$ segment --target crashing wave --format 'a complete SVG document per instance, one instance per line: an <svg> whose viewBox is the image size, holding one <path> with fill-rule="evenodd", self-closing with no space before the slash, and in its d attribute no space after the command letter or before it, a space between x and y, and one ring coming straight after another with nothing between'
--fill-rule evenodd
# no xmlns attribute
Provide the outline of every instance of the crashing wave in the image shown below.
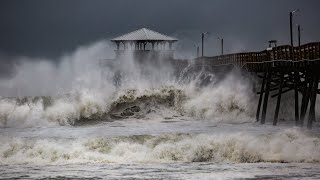
<svg viewBox="0 0 320 180"><path fill-rule="evenodd" d="M67 125L79 125L86 123L104 121L110 121L128 118L136 118L140 119L146 117L149 113L165 114L167 110L174 111L178 114L196 117L198 119L204 119L219 122L236 123L249 122L253 122L254 113L253 108L254 96L252 96L252 88L249 81L243 81L237 71L226 76L221 80L217 81L215 75L202 70L191 77L183 77L180 82L173 82L161 83L155 87L149 84L138 86L126 86L115 88L111 88L107 86L104 88L88 88L80 87L64 95L48 97L0 98L0 127L31 127L44 126ZM187 79L187 83L182 81Z"/></svg>
<svg viewBox="0 0 320 180"><path fill-rule="evenodd" d="M221 134L201 134L197 135L185 134L168 134L156 136L148 135L138 135L126 137L120 137L81 139L37 139L9 138L1 137L0 141L2 145L0 148L0 164L20 164L24 163L45 164L95 163L136 163L173 162L177 161L182 162L221 162L244 163L271 162L297 162L320 163L320 137L295 129L287 129L276 133L252 134L244 132Z"/></svg>
<svg viewBox="0 0 320 180"><path fill-rule="evenodd" d="M0 99L0 127L5 127L48 126L57 124L62 125L75 125L92 121L99 121L117 119L121 119L131 117L139 118L161 107L177 110L181 104L181 99L184 97L182 91L173 87L162 87L162 88L143 90L138 90L134 89L121 91L111 96L107 96L102 93L83 91L59 97L34 97L12 98L4 98Z"/></svg>

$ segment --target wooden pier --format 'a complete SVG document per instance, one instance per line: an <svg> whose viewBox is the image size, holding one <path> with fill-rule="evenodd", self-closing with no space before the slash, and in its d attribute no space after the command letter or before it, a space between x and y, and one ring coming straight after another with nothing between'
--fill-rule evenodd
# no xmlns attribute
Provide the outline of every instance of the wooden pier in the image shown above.
<svg viewBox="0 0 320 180"><path fill-rule="evenodd" d="M279 110L281 105L281 99L283 94L292 91L294 92L295 122L296 126L304 126L307 112L309 112L308 116L307 127L312 129L312 124L315 120L315 110L317 94L320 94L320 91L318 86L320 73L320 42L313 43L309 43L298 47L292 47L287 45L275 47L270 50L266 50L259 52L240 53L211 57L202 57L195 59L195 62L207 65L208 66L217 66L231 64L244 69L249 72L254 73L260 78L262 79L261 88L257 94L259 94L259 99L257 107L256 119L263 125L266 121L266 117L268 106L268 102L270 98L277 98L277 101L274 113L273 125L277 125L278 121ZM301 102L299 102L299 97L301 94Z"/></svg>
<svg viewBox="0 0 320 180"><path fill-rule="evenodd" d="M292 91L294 92L295 121L296 125L303 126L307 112L309 112L307 124L308 129L312 127L312 124L315 120L315 108L317 96L320 92L318 88L320 72L320 42L309 43L301 46L295 47L287 45L281 46L277 46L275 40L269 41L270 47L266 50L259 52L236 53L212 57L201 57L188 61L174 59L172 46L178 39L144 28L143 28L118 37L111 40L117 45L116 55L117 63L121 63L121 59L126 59L128 55L144 66L149 63L156 66L162 66L166 64L170 64L174 67L176 75L180 75L182 71L188 67L190 72L196 72L205 69L210 72L214 72L218 75L222 76L236 65L248 72L253 73L262 79L261 88L259 92L259 101L257 107L256 119L263 124L266 122L266 117L268 106L268 102L270 98L277 98L277 100L273 122L275 126L278 122L278 117L281 104L281 96L285 93ZM299 103L299 95L303 97ZM272 43L277 47L271 48ZM123 49L120 48L122 43Z"/></svg>

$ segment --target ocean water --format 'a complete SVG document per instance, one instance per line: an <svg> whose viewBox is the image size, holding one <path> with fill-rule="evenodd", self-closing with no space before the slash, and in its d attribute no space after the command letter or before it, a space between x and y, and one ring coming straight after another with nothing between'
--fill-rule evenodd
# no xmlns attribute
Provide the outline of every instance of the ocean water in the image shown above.
<svg viewBox="0 0 320 180"><path fill-rule="evenodd" d="M255 116L257 96L253 92L252 79L235 70L219 77L205 67L196 69L191 65L182 70L178 76L174 73L174 69L168 65L157 67L150 65L139 65L129 56L119 62L104 66L95 61L88 61L102 56L106 45L101 43L78 49L74 54L64 57L61 65L54 66L44 61L40 63L25 63L17 67L17 74L9 79L0 80L1 99L0 97L0 179L14 178L21 179L185 179L320 179L320 127L317 121L312 130L295 127L292 115L292 100L289 93L282 103L279 126L273 126L269 123L273 114L273 100L269 104L268 122L265 126L255 122Z"/></svg>
<svg viewBox="0 0 320 180"><path fill-rule="evenodd" d="M72 178L115 179L236 179L241 178L256 179L320 179L320 153L319 149L320 143L320 137L316 130L308 131L297 128L292 128L285 125L274 127L270 125L262 126L256 123L232 124L224 124L190 119L183 117L177 117L173 119L159 120L138 120L130 119L119 121L99 123L94 125L89 125L78 127L62 127L2 128L0 135L1 146L0 150L1 154L0 177L4 179L11 178L33 179L50 178Z"/></svg>

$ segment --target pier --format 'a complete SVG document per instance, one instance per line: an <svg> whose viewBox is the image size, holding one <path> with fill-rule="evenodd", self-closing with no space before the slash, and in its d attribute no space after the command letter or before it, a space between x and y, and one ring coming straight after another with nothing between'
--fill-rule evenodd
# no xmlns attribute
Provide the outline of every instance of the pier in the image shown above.
<svg viewBox="0 0 320 180"><path fill-rule="evenodd" d="M273 125L277 125L278 121L279 110L281 105L281 98L282 94L294 91L295 123L298 126L304 126L307 112L309 112L308 116L307 127L312 129L312 124L315 120L315 109L317 96L320 92L318 85L319 84L320 68L320 42L315 42L296 47L293 47L288 45L275 47L259 52L252 52L231 54L211 57L200 57L195 59L196 64L200 64L208 66L234 65L248 72L253 73L262 80L260 91L256 93L259 94L259 98L256 115L256 120L263 124L266 122L266 117L268 106L268 102L270 98L277 98L277 101L274 113ZM299 102L299 96L301 96L301 102Z"/></svg>
<svg viewBox="0 0 320 180"><path fill-rule="evenodd" d="M273 125L277 125L281 105L282 95L289 92L294 92L295 125L300 126L304 126L306 117L308 117L307 126L310 130L315 119L315 108L317 95L320 94L319 86L320 66L320 42L315 42L297 46L297 47L290 45L277 46L277 41L273 40L269 41L270 45L268 49L258 52L246 52L223 55L223 50L221 56L206 57L204 56L189 60L182 60L174 59L174 51L172 45L179 40L146 28L144 28L128 33L110 40L115 43L117 48L115 51L116 55L116 59L125 59L128 53L143 66L150 63L157 66L162 66L166 64L170 64L174 66L177 74L191 64L194 71L201 70L204 66L210 71L220 75L230 72L230 67L237 67L256 76L261 79L261 88L257 93L259 97L256 114L256 120L262 124L266 124L266 117L270 98L278 98L274 112ZM223 40L221 37L222 47L223 49ZM203 40L204 34L201 35Z"/></svg>

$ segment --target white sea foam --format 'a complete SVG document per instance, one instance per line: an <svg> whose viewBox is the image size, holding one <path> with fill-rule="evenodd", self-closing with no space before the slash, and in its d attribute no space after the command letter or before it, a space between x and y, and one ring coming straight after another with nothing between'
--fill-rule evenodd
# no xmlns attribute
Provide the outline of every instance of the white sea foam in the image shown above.
<svg viewBox="0 0 320 180"><path fill-rule="evenodd" d="M252 134L243 132L208 134L193 135L185 134L169 134L156 136L146 135L124 137L102 138L72 139L37 139L9 138L1 137L0 141L2 145L0 148L0 164L19 164L23 163L40 164L100 163L137 163L182 162L226 162L243 163L266 162L307 162L320 163L320 137L295 129L287 129L276 133L268 133Z"/></svg>

